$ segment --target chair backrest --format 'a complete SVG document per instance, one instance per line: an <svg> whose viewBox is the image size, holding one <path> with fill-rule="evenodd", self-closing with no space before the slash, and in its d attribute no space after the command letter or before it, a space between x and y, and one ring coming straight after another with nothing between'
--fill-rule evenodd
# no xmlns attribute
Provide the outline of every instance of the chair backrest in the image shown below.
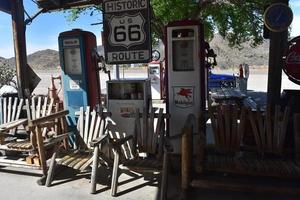
<svg viewBox="0 0 300 200"><path fill-rule="evenodd" d="M282 154L284 150L284 146L286 141L287 127L288 127L289 119L291 108L287 106L283 109L279 105L275 105L275 112L272 112L269 107L268 107L266 112L259 109L258 107L256 111L248 111L252 129L257 149L259 153L263 153Z"/></svg>
<svg viewBox="0 0 300 200"><path fill-rule="evenodd" d="M244 107L241 111L240 117L239 115L238 107L235 105L223 105L215 107L214 111L211 107L209 110L209 114L211 121L216 150L220 153L234 153L240 150L241 141L243 136L245 125L246 110Z"/></svg>
<svg viewBox="0 0 300 200"><path fill-rule="evenodd" d="M35 96L30 99L26 99L26 104L27 116L28 120L33 120L49 115L57 110L53 109L55 108L55 104L54 99L52 99L48 97L39 96Z"/></svg>
<svg viewBox="0 0 300 200"><path fill-rule="evenodd" d="M22 108L24 104L24 100L16 97L15 98L9 97L8 98L4 97L2 98L1 96L0 101L0 124L2 124L17 120L19 119Z"/></svg>
<svg viewBox="0 0 300 200"><path fill-rule="evenodd" d="M139 109L136 109L135 113L126 117L134 118L135 128L132 132L133 136L133 140L127 142L121 146L123 156L126 159L131 159L139 156L139 153L144 153L147 155L151 154L155 154L159 156L162 155L163 147L163 141L165 134L165 116L163 113L163 109L161 108L158 113L155 113L155 109L153 107L148 114L145 109L141 114ZM123 133L122 135L113 128L108 128L109 132L110 138L115 138L119 139L128 136Z"/></svg>
<svg viewBox="0 0 300 200"><path fill-rule="evenodd" d="M91 110L89 106L88 105L84 111L83 107L80 108L80 112L79 117L77 124L77 129L78 133L76 137L77 141L77 148L82 149L91 148L90 143L93 140L97 138L102 136L105 132L106 130L106 120L103 114L103 109L98 112L94 111L96 110Z"/></svg>

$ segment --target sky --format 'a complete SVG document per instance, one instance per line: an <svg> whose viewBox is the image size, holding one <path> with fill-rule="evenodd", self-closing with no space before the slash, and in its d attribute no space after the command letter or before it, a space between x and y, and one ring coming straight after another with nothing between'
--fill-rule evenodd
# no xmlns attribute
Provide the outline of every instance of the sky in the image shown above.
<svg viewBox="0 0 300 200"><path fill-rule="evenodd" d="M79 28L84 30L93 32L97 37L97 41L98 45L101 44L101 38L100 36L103 29L102 25L98 25L92 26L91 23L96 23L102 21L102 15L99 13L95 13L92 17L88 14L80 16L76 21L72 22L67 21L66 17L68 14L61 11L57 12L46 13L39 15L31 24L27 26L26 34L27 48L27 54L33 53L39 50L49 49L53 49L58 50L58 43L57 39L60 32L68 31L75 28ZM12 36L11 17L10 15L0 11L0 57L9 58L14 56L13 40ZM294 14L294 19L293 19L291 36L296 36L300 35L300 0L290 0L290 4ZM25 9L29 15L33 15L37 10L37 6L30 0L24 0L24 5Z"/></svg>

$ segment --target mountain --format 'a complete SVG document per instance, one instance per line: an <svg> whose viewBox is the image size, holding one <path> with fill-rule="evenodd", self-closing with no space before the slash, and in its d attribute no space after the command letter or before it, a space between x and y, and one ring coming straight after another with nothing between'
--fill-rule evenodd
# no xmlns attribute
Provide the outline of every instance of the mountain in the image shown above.
<svg viewBox="0 0 300 200"><path fill-rule="evenodd" d="M251 47L250 43L245 43L239 48L230 48L227 41L223 39L220 35L215 35L214 39L210 43L211 49L212 47L217 55L218 66L222 68L230 68L238 65L242 63L246 63L252 66L268 66L269 41L265 41L262 45L260 45L255 48ZM32 54L28 55L28 63L33 69L37 69L41 70L46 69L57 69L60 65L59 60L59 56L58 51L49 49L45 50L38 51ZM14 58L6 59L0 57L0 65L5 59L11 67L15 66ZM104 55L104 50L103 46L98 46L97 48L100 55ZM161 44L159 48L161 53L163 55L163 47Z"/></svg>
<svg viewBox="0 0 300 200"><path fill-rule="evenodd" d="M55 69L59 68L60 64L59 63L59 56L58 51L49 49L44 50L38 51L32 54L28 55L27 60L28 60L28 64L34 69L40 69L38 70L49 69ZM11 67L15 66L15 58L14 57L6 60Z"/></svg>
<svg viewBox="0 0 300 200"><path fill-rule="evenodd" d="M245 63L249 64L251 66L267 66L268 64L269 50L269 41L265 40L263 44L260 45L255 48L251 47L250 43L248 42L242 44L240 48L231 48L228 46L228 42L224 40L218 33L210 43L210 47L214 50L217 55L217 62L219 67L224 68L232 67L237 66L240 64Z"/></svg>

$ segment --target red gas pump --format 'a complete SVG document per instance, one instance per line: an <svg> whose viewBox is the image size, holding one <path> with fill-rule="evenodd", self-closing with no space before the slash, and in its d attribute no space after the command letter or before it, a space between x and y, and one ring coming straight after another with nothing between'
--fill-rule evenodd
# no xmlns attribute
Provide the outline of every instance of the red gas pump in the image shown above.
<svg viewBox="0 0 300 200"><path fill-rule="evenodd" d="M205 132L205 126L204 117L206 106L206 101L205 96L206 91L205 70L204 40L203 25L199 21L183 20L184 21L171 22L166 28L167 42L165 53L166 51L167 91L167 112L170 113L171 117L168 121L168 131L171 137L180 134L184 125L185 121L190 114L194 115L195 119L195 128L194 132L199 134ZM180 153L180 141L173 141L174 151L176 153Z"/></svg>

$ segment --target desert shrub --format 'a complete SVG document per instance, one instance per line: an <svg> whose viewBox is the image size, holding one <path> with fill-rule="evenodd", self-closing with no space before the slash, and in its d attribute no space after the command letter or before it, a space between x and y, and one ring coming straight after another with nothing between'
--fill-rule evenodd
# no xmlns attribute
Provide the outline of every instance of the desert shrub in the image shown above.
<svg viewBox="0 0 300 200"><path fill-rule="evenodd" d="M7 63L5 62L1 63L0 64L0 88L4 85L11 85L15 86L16 84L15 79L14 81L15 74L16 76L16 72L13 68L9 67Z"/></svg>

